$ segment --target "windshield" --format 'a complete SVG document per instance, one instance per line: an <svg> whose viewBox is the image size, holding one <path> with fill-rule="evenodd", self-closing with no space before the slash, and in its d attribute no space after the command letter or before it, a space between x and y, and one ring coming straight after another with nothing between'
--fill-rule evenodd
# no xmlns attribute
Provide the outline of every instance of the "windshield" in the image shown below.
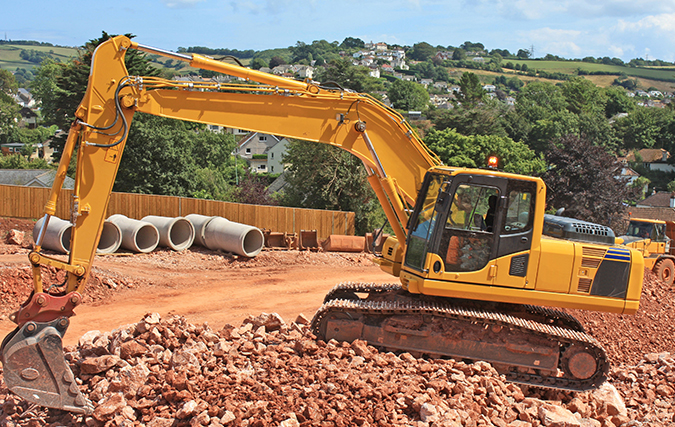
<svg viewBox="0 0 675 427"><path fill-rule="evenodd" d="M636 237L642 239L651 239L652 241L663 242L667 240L666 233L666 224L660 223L652 223L637 221L630 221L627 232L627 236Z"/></svg>
<svg viewBox="0 0 675 427"><path fill-rule="evenodd" d="M444 185L447 187L451 181L442 175L432 175L428 181L427 187L421 195L421 202L416 211L417 216L412 218L412 225L406 251L406 255L405 264L416 269L422 270L428 248L429 242L436 224L439 214L436 209L438 198Z"/></svg>

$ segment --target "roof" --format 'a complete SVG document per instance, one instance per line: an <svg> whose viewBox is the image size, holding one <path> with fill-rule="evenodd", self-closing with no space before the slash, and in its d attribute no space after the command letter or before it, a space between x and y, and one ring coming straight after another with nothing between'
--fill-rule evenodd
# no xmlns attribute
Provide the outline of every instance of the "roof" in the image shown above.
<svg viewBox="0 0 675 427"><path fill-rule="evenodd" d="M657 192L656 194L652 195L641 201L636 205L639 207L666 207L670 208L670 200L673 194L669 192Z"/></svg>
<svg viewBox="0 0 675 427"><path fill-rule="evenodd" d="M286 171L284 171L268 186L267 191L269 194L274 193L282 190L286 187L287 183L286 179L285 178Z"/></svg>
<svg viewBox="0 0 675 427"><path fill-rule="evenodd" d="M642 149L637 152L644 163L664 162L664 153L666 159L670 158L670 153L663 149ZM635 152L630 152L626 157L626 161L636 161L636 157Z"/></svg>
<svg viewBox="0 0 675 427"><path fill-rule="evenodd" d="M56 170L38 170L16 169L0 169L0 184L47 188L51 188L56 175ZM64 181L63 188L68 189L74 189L74 180L67 176Z"/></svg>
<svg viewBox="0 0 675 427"><path fill-rule="evenodd" d="M284 138L274 135L256 132L252 132L242 138L238 145L238 148L241 149L250 142L253 141L255 136L261 135L266 136L270 136L271 139L263 143L267 146L266 150L274 146Z"/></svg>
<svg viewBox="0 0 675 427"><path fill-rule="evenodd" d="M628 209L630 218L655 219L666 221L675 221L675 209L668 207L632 207Z"/></svg>

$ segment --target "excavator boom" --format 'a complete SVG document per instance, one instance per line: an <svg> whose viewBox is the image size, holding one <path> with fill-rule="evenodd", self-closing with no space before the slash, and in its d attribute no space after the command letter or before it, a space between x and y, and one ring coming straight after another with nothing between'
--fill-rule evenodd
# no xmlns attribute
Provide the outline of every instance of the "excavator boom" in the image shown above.
<svg viewBox="0 0 675 427"><path fill-rule="evenodd" d="M67 140L45 213L43 231L56 210L57 200L71 159L77 149L77 165L72 202L72 230L68 262L41 253L42 231L29 258L33 271L34 292L12 317L18 328L4 339L1 350L5 384L16 394L36 404L90 414L94 407L80 392L62 353L62 339L89 274L132 120L136 112L276 135L335 146L362 160L372 186L394 231L376 261L384 271L400 278L400 284L377 286L353 284L335 288L315 315L311 328L320 339L362 340L387 349L437 356L488 360L515 382L573 390L594 388L603 380L607 367L604 351L573 318L559 311L540 308L545 306L633 313L639 306L644 264L640 251L614 245L613 232L600 225L553 217L545 224L546 189L542 179L482 169L444 167L399 113L369 95L352 92L335 85L287 79L202 56L174 53L138 44L121 35L99 45L93 55L88 85ZM184 61L195 67L238 77L238 82L203 81L189 82L128 74L124 57L129 48ZM67 271L65 284L57 290L43 289L40 273L42 265Z"/></svg>

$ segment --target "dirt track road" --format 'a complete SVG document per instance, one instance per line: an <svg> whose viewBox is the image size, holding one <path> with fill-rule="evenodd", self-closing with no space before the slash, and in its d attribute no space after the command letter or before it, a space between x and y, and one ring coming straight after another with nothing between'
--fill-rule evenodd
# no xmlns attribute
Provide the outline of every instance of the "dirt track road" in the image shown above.
<svg viewBox="0 0 675 427"><path fill-rule="evenodd" d="M289 252L264 252L253 260L234 260L224 255L202 252L173 253L167 251L144 255L96 257L94 274L106 277L124 277L124 282L114 290L110 288L109 297L79 307L64 340L65 345L75 344L80 336L90 330L108 331L126 324L138 322L146 312L183 315L193 324L207 323L216 330L228 323L238 325L249 315L258 315L262 312L277 312L287 321L292 321L301 313L310 318L323 301L323 297L335 284L346 281L386 283L394 280L370 262L367 255ZM27 255L23 254L0 255L0 264L7 267L28 266ZM15 325L4 317L0 323L0 337L14 329Z"/></svg>

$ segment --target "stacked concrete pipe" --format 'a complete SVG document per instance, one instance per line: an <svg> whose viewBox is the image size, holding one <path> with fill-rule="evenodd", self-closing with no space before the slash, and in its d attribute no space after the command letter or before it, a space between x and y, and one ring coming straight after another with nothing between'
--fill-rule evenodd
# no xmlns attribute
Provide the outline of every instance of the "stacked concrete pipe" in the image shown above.
<svg viewBox="0 0 675 427"><path fill-rule="evenodd" d="M46 230L43 230L44 236L42 240L42 248L65 254L69 253L72 228L72 224L69 222L52 215L49 219ZM36 244L44 223L46 217L41 217L35 224L33 230L33 237Z"/></svg>
<svg viewBox="0 0 675 427"><path fill-rule="evenodd" d="M121 247L134 252L148 253L154 250L159 245L159 231L154 225L148 222L132 219L120 214L115 214L107 219L118 226L122 232L122 238Z"/></svg>
<svg viewBox="0 0 675 427"><path fill-rule="evenodd" d="M187 249L192 245L195 238L195 230L193 224L187 219L183 217L175 217L177 218L150 215L142 218L142 221L148 222L154 225L159 230L159 246L168 247L176 251L181 251Z"/></svg>
<svg viewBox="0 0 675 427"><path fill-rule="evenodd" d="M48 249L57 252L67 254L70 252L70 243L73 225L67 221L51 215L42 243L42 248ZM119 249L122 239L122 233L119 227L115 224L108 221L105 221L97 249L97 254L106 254L113 253ZM36 222L33 231L33 236L36 244L40 232L44 223L45 218L43 217Z"/></svg>
<svg viewBox="0 0 675 427"><path fill-rule="evenodd" d="M195 231L195 243L212 250L221 250L231 252L242 256L253 257L260 253L264 245L264 237L262 231L255 227L230 221L224 218L216 216L211 217L197 214L190 214L185 217L193 224Z"/></svg>
<svg viewBox="0 0 675 427"><path fill-rule="evenodd" d="M108 220L103 223L103 227L97 248L97 254L110 254L116 252L120 248L122 241L122 230L118 225Z"/></svg>

